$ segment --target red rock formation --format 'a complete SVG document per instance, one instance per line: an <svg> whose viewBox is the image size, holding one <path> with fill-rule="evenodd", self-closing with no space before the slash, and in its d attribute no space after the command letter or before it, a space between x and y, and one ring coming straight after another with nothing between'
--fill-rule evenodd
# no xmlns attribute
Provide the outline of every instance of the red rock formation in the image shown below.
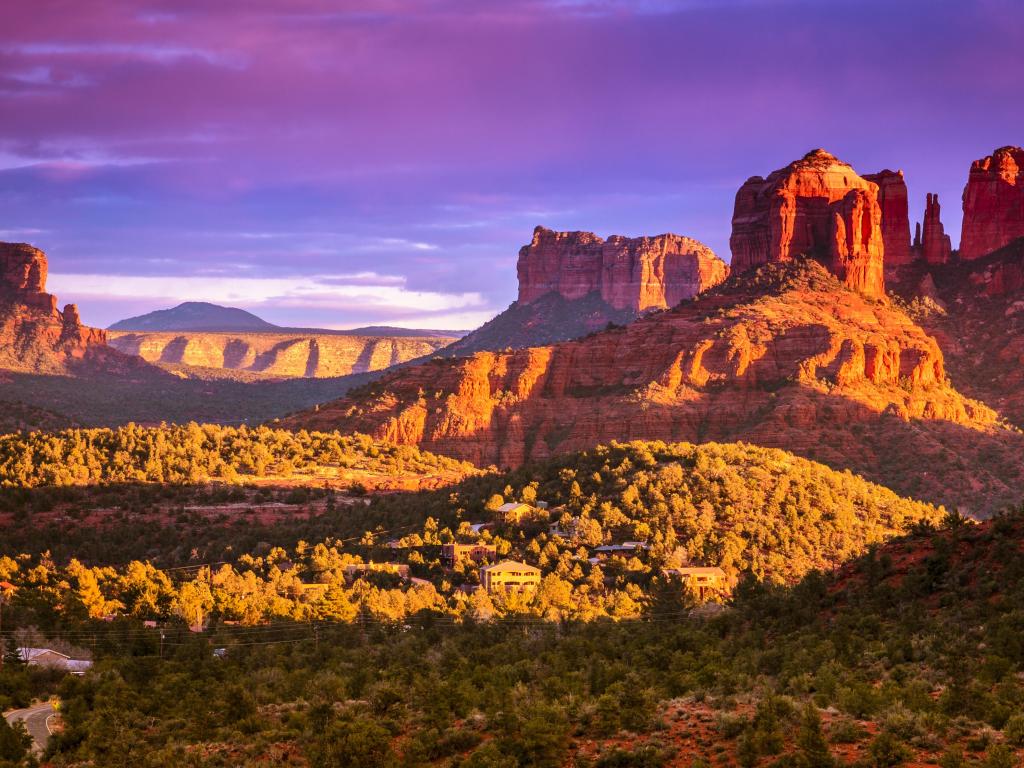
<svg viewBox="0 0 1024 768"><path fill-rule="evenodd" d="M106 335L104 331L83 326L76 305L68 304L62 312L57 311L57 297L45 292L47 261L44 252L25 244L0 243L0 368L36 372L60 371L67 362L83 358L92 351L105 347Z"/></svg>
<svg viewBox="0 0 1024 768"><path fill-rule="evenodd" d="M980 258L1008 244L1015 239L1024 236L1024 148L1007 146L997 150L991 155L974 162L971 167L968 181L963 194L963 221L960 248L960 258L969 260Z"/></svg>
<svg viewBox="0 0 1024 768"><path fill-rule="evenodd" d="M21 243L0 243L0 301L16 301L40 310L56 313L56 298L44 292L47 275L47 261L43 252L29 245Z"/></svg>
<svg viewBox="0 0 1024 768"><path fill-rule="evenodd" d="M693 239L671 234L648 237L631 238L615 235L605 240L589 232L557 232L537 226L531 243L520 250L518 264L519 304L528 304L553 291L569 300L580 299L596 291L613 309L640 312L650 309L669 307L723 281L728 274L729 267L706 246Z"/></svg>
<svg viewBox="0 0 1024 768"><path fill-rule="evenodd" d="M944 229L940 216L941 211L937 194L927 193L923 228L919 228L916 246L920 249L916 252L928 265L947 264L951 256L951 241L949 236L944 233Z"/></svg>
<svg viewBox="0 0 1024 768"><path fill-rule="evenodd" d="M884 245L884 256L886 272L894 271L912 262L909 222L908 192L902 171L892 171L887 169L878 173L865 175L864 179L878 185L878 200L882 214L882 233Z"/></svg>
<svg viewBox="0 0 1024 768"><path fill-rule="evenodd" d="M959 494L984 493L970 484L987 473L982 460L958 466L959 456L944 446L962 430L960 450L973 451L996 440L1022 440L997 427L997 414L960 396L946 384L943 357L936 342L899 310L843 288L821 265L808 264L770 265L670 310L576 341L509 352L482 352L464 359L440 360L394 372L347 398L285 420L288 427L356 431L486 464L512 465L613 440L639 439L745 441L792 450L894 482L913 477ZM920 462L925 453L926 477L899 462ZM1011 446L1009 454L1024 469L1024 456Z"/></svg>
<svg viewBox="0 0 1024 768"><path fill-rule="evenodd" d="M737 191L730 242L733 271L740 272L766 263L786 261L802 254L815 257L827 265L849 287L875 297L884 297L884 242L881 227L882 214L878 199L879 186L859 176L850 166L819 148L766 178L752 177Z"/></svg>

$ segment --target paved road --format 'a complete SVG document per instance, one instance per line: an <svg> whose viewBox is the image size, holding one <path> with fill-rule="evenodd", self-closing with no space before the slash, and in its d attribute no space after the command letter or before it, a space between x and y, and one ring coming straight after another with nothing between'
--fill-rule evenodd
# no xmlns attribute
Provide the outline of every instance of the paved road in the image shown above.
<svg viewBox="0 0 1024 768"><path fill-rule="evenodd" d="M33 751L38 755L44 751L51 735L49 725L54 714L54 710L50 703L46 703L25 709L15 710L5 716L8 722L12 725L17 722L24 722L27 729L33 740Z"/></svg>

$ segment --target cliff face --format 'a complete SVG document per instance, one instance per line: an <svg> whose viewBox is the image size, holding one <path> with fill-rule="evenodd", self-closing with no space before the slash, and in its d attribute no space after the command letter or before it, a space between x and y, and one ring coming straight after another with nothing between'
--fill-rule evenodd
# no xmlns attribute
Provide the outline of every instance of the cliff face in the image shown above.
<svg viewBox="0 0 1024 768"><path fill-rule="evenodd" d="M26 244L0 243L0 367L7 370L39 372L60 372L72 361L83 359L91 354L105 349L107 335L101 330L83 326L76 306L70 304L58 312L56 297L45 292L47 273L47 259L42 251Z"/></svg>
<svg viewBox="0 0 1024 768"><path fill-rule="evenodd" d="M277 377L333 377L376 371L433 353L445 346L452 339L440 337L371 337L328 334L301 336L282 333L242 333L164 332L142 333L110 331L110 346L127 354L138 355L148 362L242 371Z"/></svg>
<svg viewBox="0 0 1024 768"><path fill-rule="evenodd" d="M769 265L669 311L576 341L504 353L483 352L462 360L436 361L392 373L352 396L287 420L288 426L365 432L382 439L422 447L484 464L510 466L611 440L637 439L746 441L789 450L858 471L897 487L923 483L914 493L927 498L968 503L971 489L976 499L1008 498L1014 492L989 473L981 459L973 463L964 458L984 445L1024 467L1021 436L999 427L995 412L960 395L946 384L943 356L936 342L902 312L845 289L818 264ZM957 460L945 444L957 441Z"/></svg>
<svg viewBox="0 0 1024 768"><path fill-rule="evenodd" d="M865 175L864 179L878 185L878 199L882 216L881 225L884 248L884 261L886 273L911 263L914 259L911 249L909 217L908 194L903 172L886 169L878 173Z"/></svg>
<svg viewBox="0 0 1024 768"><path fill-rule="evenodd" d="M1006 245L1017 238L1024 236L1024 148L1007 146L997 150L991 155L976 161L972 164L963 196L963 221L959 256L964 259L978 259Z"/></svg>
<svg viewBox="0 0 1024 768"><path fill-rule="evenodd" d="M819 149L765 178L753 176L739 190L736 197L730 242L733 271L740 272L768 263L788 261L801 254L813 256L827 266L846 286L875 297L884 297L884 243L882 231L882 210L879 204L879 186L858 175L848 164Z"/></svg>
<svg viewBox="0 0 1024 768"><path fill-rule="evenodd" d="M595 292L613 309L637 312L673 306L724 280L730 268L707 247L694 239L671 234L633 238L614 235L605 240L589 232L557 232L537 226L531 242L520 250L517 269L519 280L519 304L529 304L552 292L570 300L576 300Z"/></svg>

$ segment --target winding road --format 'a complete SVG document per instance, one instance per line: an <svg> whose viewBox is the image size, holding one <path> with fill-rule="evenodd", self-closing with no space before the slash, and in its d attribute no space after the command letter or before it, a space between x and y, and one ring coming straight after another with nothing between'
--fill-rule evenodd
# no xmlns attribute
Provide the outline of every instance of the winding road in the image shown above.
<svg viewBox="0 0 1024 768"><path fill-rule="evenodd" d="M6 720L12 725L18 722L24 722L29 734L33 740L33 752L37 755L41 754L45 749L51 736L50 725L51 718L55 717L55 711L51 704L47 702L33 707L11 711L5 715Z"/></svg>

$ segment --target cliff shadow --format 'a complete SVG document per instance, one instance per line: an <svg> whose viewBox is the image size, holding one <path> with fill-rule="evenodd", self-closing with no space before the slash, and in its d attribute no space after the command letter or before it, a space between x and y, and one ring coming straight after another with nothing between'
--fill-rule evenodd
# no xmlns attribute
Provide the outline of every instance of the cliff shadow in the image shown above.
<svg viewBox="0 0 1024 768"><path fill-rule="evenodd" d="M160 358L160 362L172 364L179 364L183 363L186 351L190 340L184 336L180 336L171 340L164 348L161 352Z"/></svg>

